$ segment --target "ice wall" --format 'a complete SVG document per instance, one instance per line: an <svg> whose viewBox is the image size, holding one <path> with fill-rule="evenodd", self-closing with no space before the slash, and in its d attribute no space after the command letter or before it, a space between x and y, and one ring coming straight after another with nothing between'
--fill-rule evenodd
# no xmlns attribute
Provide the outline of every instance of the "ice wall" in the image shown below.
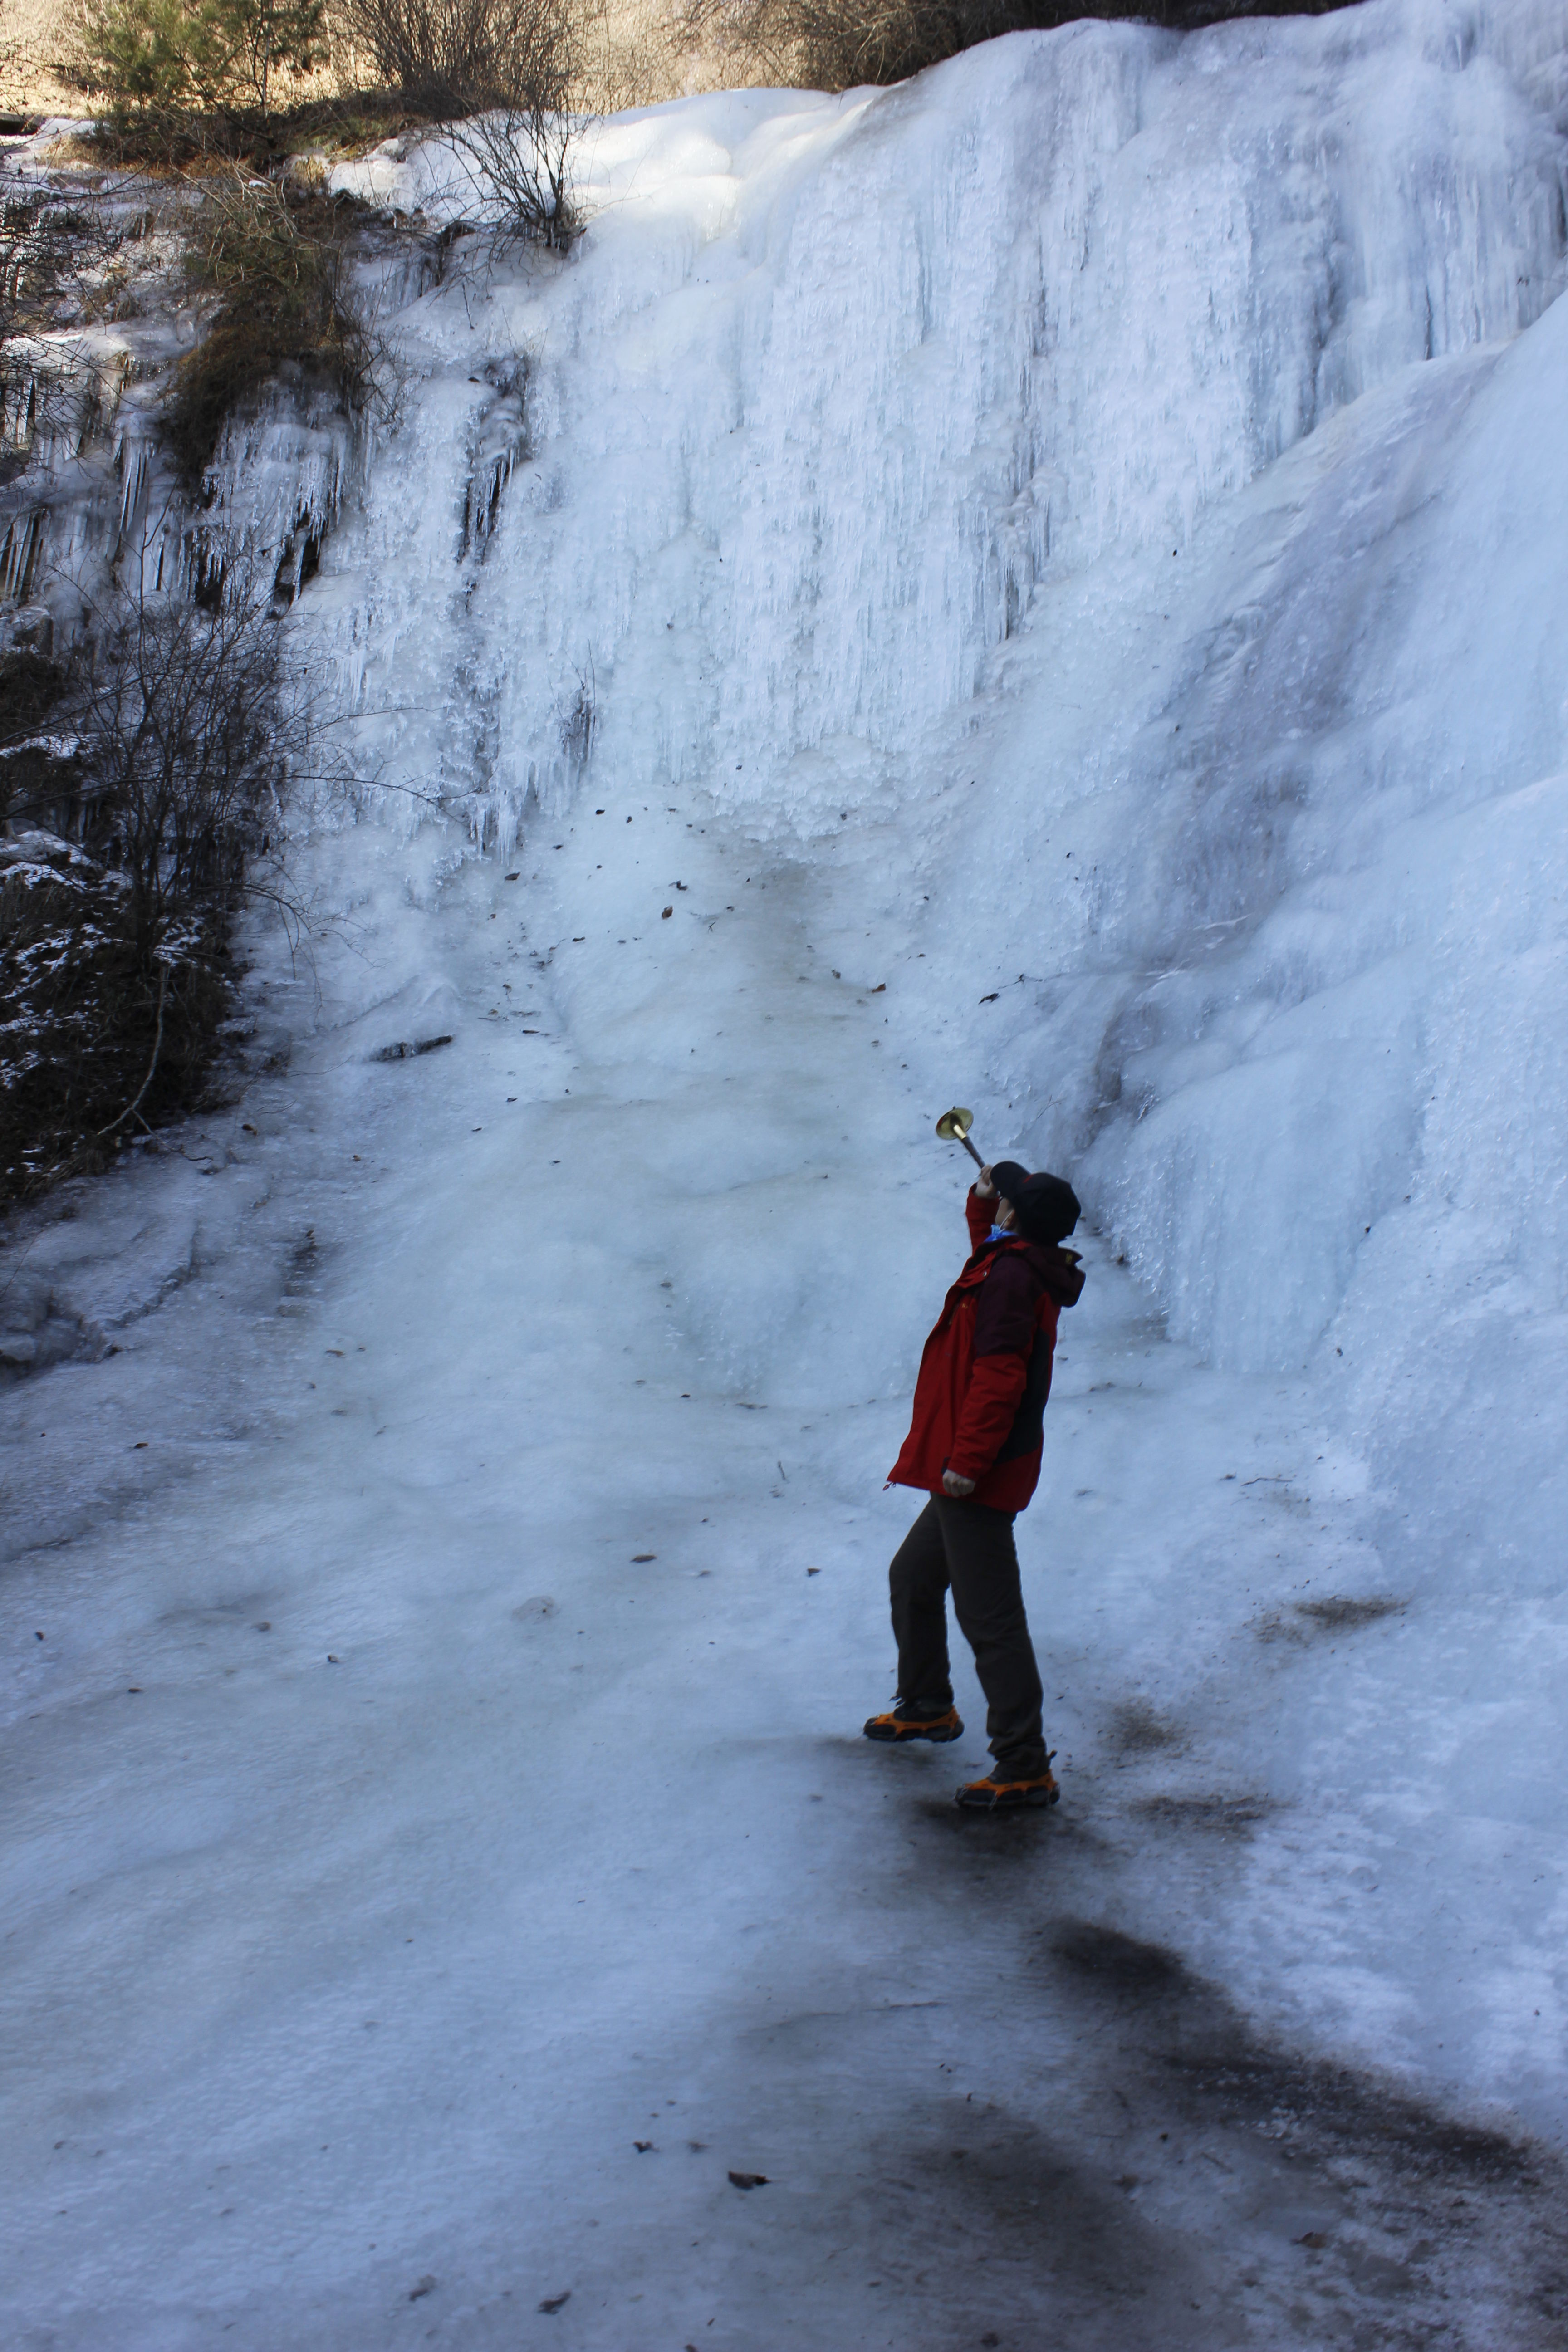
<svg viewBox="0 0 1568 2352"><path fill-rule="evenodd" d="M1312 22L1227 26L1189 40L1096 23L990 45L904 90L834 101L763 94L698 100L606 126L587 156L590 244L556 286L509 289L479 303L481 339L528 356L532 463L476 602L501 727L479 782L507 811L567 780L558 722L589 659L599 687L601 753L674 780L744 772L731 794L808 824L854 781L900 779L926 726L972 698L1037 587L1110 549L1184 542L1196 517L1340 406L1405 363L1508 337L1538 315L1563 281L1563 181L1548 16L1536 1L1507 11L1378 5ZM438 207L450 163L431 156L340 172L345 184ZM788 763L830 744L835 772L813 793ZM658 641L672 625L691 659L672 682ZM659 663L655 709L637 681L650 656Z"/></svg>
<svg viewBox="0 0 1568 2352"><path fill-rule="evenodd" d="M60 137L84 126L54 120L6 144L0 163L10 202L58 207L79 223L79 250L46 328L9 341L10 379L0 391L0 631L36 644L72 633L114 580L133 592L180 598L209 590L216 572L242 569L264 595L276 579L281 604L310 576L354 476L363 440L332 396L304 383L277 383L226 426L197 492L177 466L163 417L178 367L199 331L184 268L176 197L166 212L134 177L119 183L57 160ZM362 266L378 281L370 299L411 299L423 282L421 252L405 246L391 267L368 248Z"/></svg>
<svg viewBox="0 0 1568 2352"><path fill-rule="evenodd" d="M1554 777L1563 770L1562 366L1568 14L1559 0L1497 6L1376 4L1325 18L1231 25L1189 38L1100 23L998 42L889 94L714 96L603 125L584 152L591 232L570 263L455 278L401 315L416 390L315 625L352 699L380 712L376 772L402 793L466 812L475 840L501 847L617 793L639 809L678 797L792 865L818 935L904 942L895 996L899 1056L937 1092L994 1102L1026 1155L1067 1165L1178 1330L1236 1369L1323 1364L1331 1411L1385 1454L1399 1507L1444 1485L1439 1457L1396 1431L1395 1398L1456 1335L1449 1265L1465 1261L1509 1328L1508 1286L1536 1265L1542 1304L1562 1297L1561 1096L1542 1064L1562 991ZM339 179L439 214L451 159L400 147ZM574 1000L600 1040L646 1010L657 982L597 977ZM1361 1314L1379 1344L1349 1351L1336 1318ZM1418 1383L1423 1429L1452 1406Z"/></svg>

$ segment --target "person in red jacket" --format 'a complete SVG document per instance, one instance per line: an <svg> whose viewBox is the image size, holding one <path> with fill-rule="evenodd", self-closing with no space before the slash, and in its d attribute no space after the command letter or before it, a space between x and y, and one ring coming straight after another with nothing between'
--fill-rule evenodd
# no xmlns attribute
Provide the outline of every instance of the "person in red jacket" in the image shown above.
<svg viewBox="0 0 1568 2352"><path fill-rule="evenodd" d="M1059 1795L1042 1733L1042 1690L1024 1605L1012 1525L1037 1483L1058 1313L1078 1300L1084 1282L1078 1254L1060 1246L1079 1222L1079 1203L1066 1180L1005 1161L983 1170L965 1203L972 1252L925 1345L916 1385L911 1426L888 1482L924 1489L931 1497L889 1567L891 1614L899 1652L899 1694L891 1709L867 1721L865 1736L882 1742L952 1741L963 1734L950 1683L945 1600L949 1589L985 1696L993 1772L956 1792L961 1807L989 1811L1052 1804Z"/></svg>

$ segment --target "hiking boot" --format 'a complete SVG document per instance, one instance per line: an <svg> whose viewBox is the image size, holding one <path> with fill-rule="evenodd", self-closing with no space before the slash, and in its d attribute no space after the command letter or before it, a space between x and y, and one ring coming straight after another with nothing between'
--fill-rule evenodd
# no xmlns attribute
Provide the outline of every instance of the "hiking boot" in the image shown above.
<svg viewBox="0 0 1568 2352"><path fill-rule="evenodd" d="M920 1739L943 1744L962 1738L964 1728L953 1705L934 1714L921 1711L917 1703L899 1700L890 1711L870 1717L863 1727L864 1736L876 1741L897 1744Z"/></svg>
<svg viewBox="0 0 1568 2352"><path fill-rule="evenodd" d="M1048 1765L1041 1775L1021 1780L1007 1780L994 1772L983 1780L959 1787L954 1800L961 1809L988 1811L1048 1808L1058 1801L1060 1790Z"/></svg>

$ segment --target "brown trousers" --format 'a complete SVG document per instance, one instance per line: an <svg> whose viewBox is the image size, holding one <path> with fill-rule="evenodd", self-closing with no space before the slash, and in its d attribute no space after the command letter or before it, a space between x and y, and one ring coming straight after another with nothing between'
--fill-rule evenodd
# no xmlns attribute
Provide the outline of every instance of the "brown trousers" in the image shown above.
<svg viewBox="0 0 1568 2352"><path fill-rule="evenodd" d="M1013 1531L1013 1515L963 1500L932 1496L891 1562L889 1572L892 1623L899 1648L899 1696L937 1713L952 1702L945 1599L951 1586L957 1623L974 1654L976 1673L987 1703L987 1733L998 1779L1028 1779L1045 1772L1046 1751L1042 1729L1042 1689L1025 1611Z"/></svg>

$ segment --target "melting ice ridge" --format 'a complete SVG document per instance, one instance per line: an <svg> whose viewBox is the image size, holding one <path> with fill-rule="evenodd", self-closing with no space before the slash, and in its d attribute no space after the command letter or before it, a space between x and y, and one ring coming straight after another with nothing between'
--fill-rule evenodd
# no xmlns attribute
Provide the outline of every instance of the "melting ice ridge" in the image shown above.
<svg viewBox="0 0 1568 2352"><path fill-rule="evenodd" d="M542 2341L773 2343L962 2342L973 2314L1087 2342L1350 2342L1381 2294L1412 2324L1437 2302L1477 2347L1540 2338L1473 2241L1424 2253L1313 2148L1271 2170L1224 2113L1168 2108L1100 2054L1094 1934L1160 1948L1131 2041L1247 2031L1561 2138L1564 1843L1552 1790L1563 1673L1568 467L1563 417L1568 19L1562 8L1377 5L1174 38L1101 25L997 43L894 93L710 97L602 126L585 162L593 229L571 262L447 284L398 313L409 394L290 625L362 724L380 807L313 846L322 916L312 970L260 945L258 996L293 1055L234 1115L40 1232L7 1293L15 1316L92 1342L14 1394L19 1733L41 1792L16 1871L32 1935L11 1996L34 2027L73 1968L95 2024L65 2070L32 2043L40 2158L70 2167L18 2308L69 2342L268 2338L279 2307L301 2342L506 2341L519 2304ZM989 1147L1073 1173L1091 1217L1089 1293L1066 1334L1040 1496L1021 1533L1072 1828L1037 1859L944 1843L946 1759L870 1779L852 1732L882 1689L881 1564L909 1512L879 1494L921 1335L954 1260L960 1180L928 1132L951 1099L974 1103ZM353 168L353 184L438 212L450 167L429 147ZM957 2210L983 2252L913 2274L907 2250ZM957 2209L931 2169L972 2144L994 2188ZM451 1049L404 1066L367 1058L388 1039L452 1031ZM741 2201L715 2149L771 2185ZM100 2111L113 2164L77 2145Z"/></svg>

